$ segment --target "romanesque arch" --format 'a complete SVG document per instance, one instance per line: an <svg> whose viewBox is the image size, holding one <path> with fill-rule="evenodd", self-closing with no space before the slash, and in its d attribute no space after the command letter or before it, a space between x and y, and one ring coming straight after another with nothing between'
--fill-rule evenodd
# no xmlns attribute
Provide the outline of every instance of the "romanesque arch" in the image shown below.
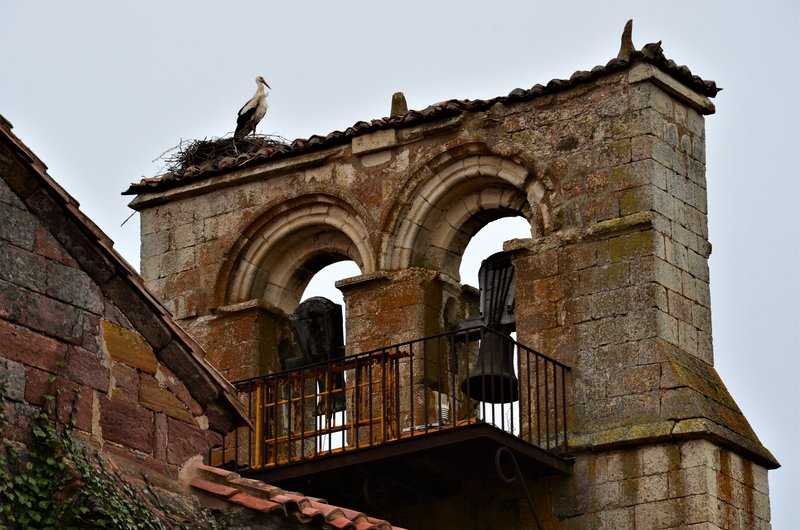
<svg viewBox="0 0 800 530"><path fill-rule="evenodd" d="M295 308L305 287L316 272L327 265L344 260L353 260L364 274L375 270L375 259L369 244L369 231L364 221L365 216L352 204L331 194L315 193L286 200L269 208L250 225L232 250L230 272L221 276L220 281L225 287L225 305L258 299L289 313Z"/></svg>
<svg viewBox="0 0 800 530"><path fill-rule="evenodd" d="M548 206L544 199L544 187L534 179L524 166L499 156L487 153L469 155L457 160L451 160L430 177L422 181L415 189L403 214L397 217L395 235L386 256L388 269L400 269L415 266L438 270L457 280L461 255L472 237L485 225L498 218L521 215L531 223L531 236L536 237L542 235L545 229L545 220L549 217Z"/></svg>

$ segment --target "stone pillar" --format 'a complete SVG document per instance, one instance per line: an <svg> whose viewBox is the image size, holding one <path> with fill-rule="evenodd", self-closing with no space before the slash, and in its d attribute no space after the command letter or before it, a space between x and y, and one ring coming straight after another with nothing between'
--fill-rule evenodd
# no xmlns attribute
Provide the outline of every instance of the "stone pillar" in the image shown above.
<svg viewBox="0 0 800 530"><path fill-rule="evenodd" d="M261 301L255 300L218 309L213 315L201 318L190 324L189 331L206 351L209 361L231 382L265 375L282 370L281 359L289 356L295 349L287 315L277 308L269 306Z"/></svg>
<svg viewBox="0 0 800 530"><path fill-rule="evenodd" d="M347 308L346 321L346 346L348 355L374 350L439 334L445 331L445 305L452 318L457 319L462 311L461 286L442 277L435 271L417 268L402 271L378 273L345 280L336 284L343 291ZM419 343L390 350L390 356L399 351L400 358L388 370L370 367L371 373L347 374L350 381L357 377L362 386L367 379L373 388L369 393L373 400L373 417L379 414L376 404L383 399L387 408L385 416L389 423L388 436L392 438L400 435L402 430L425 424L433 424L440 421L440 394L450 396L449 387L452 383L448 374L449 351L447 341L443 339ZM362 393L358 398L365 410L359 410L359 416L367 415L366 395ZM389 388L384 398L384 385ZM407 356L413 352L413 359ZM397 432L398 422L401 432Z"/></svg>

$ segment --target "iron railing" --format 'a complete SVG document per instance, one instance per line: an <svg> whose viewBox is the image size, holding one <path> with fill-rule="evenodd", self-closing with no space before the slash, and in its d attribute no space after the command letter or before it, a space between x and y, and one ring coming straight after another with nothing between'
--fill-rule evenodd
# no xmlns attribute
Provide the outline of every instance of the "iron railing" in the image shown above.
<svg viewBox="0 0 800 530"><path fill-rule="evenodd" d="M484 326L479 326L406 342L301 368L237 382L235 386L248 412L253 428L242 428L228 435L222 447L215 448L208 458L213 465L258 470L361 449L476 423L488 423L529 443L557 454L567 453L566 387L568 367ZM503 385L516 386L511 395Z"/></svg>

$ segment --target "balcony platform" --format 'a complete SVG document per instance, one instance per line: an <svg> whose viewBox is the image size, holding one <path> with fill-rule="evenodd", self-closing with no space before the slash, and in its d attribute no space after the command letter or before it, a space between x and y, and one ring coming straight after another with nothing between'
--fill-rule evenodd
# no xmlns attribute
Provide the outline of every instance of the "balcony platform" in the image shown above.
<svg viewBox="0 0 800 530"><path fill-rule="evenodd" d="M243 476L264 481L288 490L312 492L330 502L363 509L388 502L397 507L417 502L444 498L467 489L480 488L500 488L503 484L496 471L496 458L500 449L506 446L514 456L523 475L527 477L544 477L571 472L568 460L527 442L490 424L481 422L470 422L466 424L441 428L428 428L418 433L408 433L399 439L356 450L336 451L307 460L255 471L239 470ZM508 456L501 456L500 463L507 478L515 476L513 463Z"/></svg>

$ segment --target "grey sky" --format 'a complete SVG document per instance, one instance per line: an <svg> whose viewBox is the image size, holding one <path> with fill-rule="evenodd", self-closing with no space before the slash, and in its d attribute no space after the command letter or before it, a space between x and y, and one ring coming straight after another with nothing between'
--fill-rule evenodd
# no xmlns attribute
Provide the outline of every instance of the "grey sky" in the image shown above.
<svg viewBox="0 0 800 530"><path fill-rule="evenodd" d="M715 99L718 113L707 118L707 164L715 360L718 371L763 442L784 465L770 476L774 529L800 528L798 440L800 436L800 281L800 243L797 216L800 105L796 96L800 82L800 1L677 1L667 2L611 1L604 2L408 1L278 2L141 1L133 3L0 0L0 112L15 125L15 131L49 166L51 175L81 202L83 211L115 240L117 249L138 269L138 218L119 227L131 212L120 194L130 182L158 173L164 162L153 160L183 139L211 138L233 132L237 110L255 90L254 76L263 74L272 87L270 109L259 130L291 139L345 129L357 121L387 116L392 92L403 90L412 109L450 98L489 98L603 64L616 55L624 22L633 17L635 46L662 39L665 55L725 89Z"/></svg>

